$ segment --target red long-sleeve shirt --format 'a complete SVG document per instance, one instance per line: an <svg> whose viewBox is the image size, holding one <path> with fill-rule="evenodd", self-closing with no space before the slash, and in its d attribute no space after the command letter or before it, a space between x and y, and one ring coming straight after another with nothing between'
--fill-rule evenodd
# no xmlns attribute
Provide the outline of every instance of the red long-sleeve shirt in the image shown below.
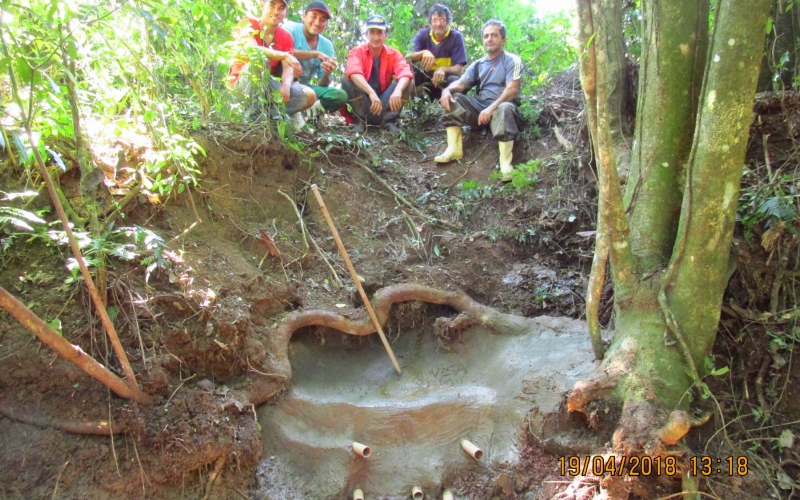
<svg viewBox="0 0 800 500"><path fill-rule="evenodd" d="M380 58L380 71L379 78L380 92L384 91L391 85L393 77L398 80L404 77L413 80L413 73L410 66L400 51L388 46L384 45ZM348 55L347 63L345 71L345 75L348 79L355 74L361 74L369 82L373 66L373 57L371 56L368 44L362 44L351 49Z"/></svg>

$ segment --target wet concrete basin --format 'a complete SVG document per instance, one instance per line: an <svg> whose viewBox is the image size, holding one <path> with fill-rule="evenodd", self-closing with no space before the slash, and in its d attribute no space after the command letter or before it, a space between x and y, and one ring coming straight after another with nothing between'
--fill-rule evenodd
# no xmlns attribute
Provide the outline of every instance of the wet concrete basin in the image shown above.
<svg viewBox="0 0 800 500"><path fill-rule="evenodd" d="M444 350L430 330L403 334L391 344L404 373L398 377L377 336L356 339L334 331L326 332L324 346L319 337L307 336L291 343L292 389L273 406L265 406L258 410L266 456L259 473L264 491L282 492L280 498L348 498L354 488L363 488L367 498L406 498L415 484L432 493L439 492L444 482L467 469L513 461L518 458L526 414L535 406L543 413L554 411L573 384L591 373L595 364L584 323L568 319L543 317L531 320L531 332L521 336L497 335L480 328L469 329ZM486 453L479 463L461 450L460 440L469 439ZM367 459L355 455L350 446L354 440L369 445L374 453Z"/></svg>

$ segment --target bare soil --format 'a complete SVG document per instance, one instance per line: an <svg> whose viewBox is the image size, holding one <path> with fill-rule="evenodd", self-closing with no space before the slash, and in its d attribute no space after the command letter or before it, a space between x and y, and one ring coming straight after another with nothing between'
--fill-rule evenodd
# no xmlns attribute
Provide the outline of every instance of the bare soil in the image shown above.
<svg viewBox="0 0 800 500"><path fill-rule="evenodd" d="M0 498L263 498L256 471L264 457L254 408L238 396L270 355L266 336L284 313L301 309L326 309L359 318L363 313L362 304L309 187L318 185L367 293L398 283L419 283L446 290L462 290L476 300L512 314L581 317L593 243L595 186L575 86L562 83L539 98L541 138L530 129L515 145L515 163L541 159L536 185L519 191L490 178L498 155L491 139L474 131L465 135L465 159L442 167L431 160L444 146L444 131L428 122L411 146L377 130L359 138L338 122L323 119L315 133L296 136L303 155L292 151L263 124L217 126L195 132L195 138L205 149L201 188L155 203L142 194L130 204L118 226L147 226L166 240L162 266L149 272L145 263L108 259L108 305L115 309L117 326L143 388L157 403L149 408L119 398L44 346L6 313L0 312L0 471ZM120 373L81 281L66 282L66 248L38 239L19 239L0 256L0 284L48 321L59 317L65 337ZM558 470L558 455L590 452L590 438L578 432L556 444L530 443L521 464L452 479L457 498L591 498L599 479L575 485ZM744 384L729 392L732 407L742 413L740 387L757 392L753 374L761 369L768 331L757 337L733 339L738 351L730 353L730 338L721 334L717 354L723 365L727 358ZM766 498L772 489L763 481L748 477L722 481L721 498ZM778 413L782 418L797 414L796 384L787 383L790 367L768 369L770 384L786 387ZM121 432L113 436L85 436L58 430L59 424L108 421ZM435 317L410 306L393 310L391 335L402 324L433 322ZM680 483L664 481L641 487L631 498L655 498L680 491ZM132 138L106 147L123 153L129 166L137 164L145 153ZM366 171L365 165L417 210L411 209ZM261 233L267 233L282 256L271 254ZM723 316L734 329L749 319L740 317ZM309 239L316 241L334 270L335 276ZM114 187L120 178L108 173L106 186ZM746 278L732 296L754 283ZM748 250L739 257L750 260L758 250ZM611 306L606 307L605 321L612 325ZM297 212L310 235L303 236ZM278 490L265 498L284 498ZM796 479L797 470L785 469Z"/></svg>

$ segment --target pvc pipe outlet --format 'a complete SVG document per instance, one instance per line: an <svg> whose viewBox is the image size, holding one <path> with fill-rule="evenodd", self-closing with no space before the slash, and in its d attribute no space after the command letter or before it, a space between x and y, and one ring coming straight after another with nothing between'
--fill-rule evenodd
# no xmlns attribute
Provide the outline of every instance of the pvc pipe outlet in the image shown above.
<svg viewBox="0 0 800 500"><path fill-rule="evenodd" d="M419 486L414 486L412 489L412 498L415 500L421 500L424 498L424 494L422 490Z"/></svg>
<svg viewBox="0 0 800 500"><path fill-rule="evenodd" d="M461 440L461 448L476 460L480 461L483 457L484 454L482 450L468 440Z"/></svg>
<svg viewBox="0 0 800 500"><path fill-rule="evenodd" d="M368 458L371 454L371 448L365 445L358 442L353 442L352 447L355 453L361 457Z"/></svg>
<svg viewBox="0 0 800 500"><path fill-rule="evenodd" d="M442 500L454 500L454 498L453 494L450 490L446 489L445 489L442 496Z"/></svg>
<svg viewBox="0 0 800 500"><path fill-rule="evenodd" d="M364 500L364 494L362 490L360 489L356 489L353 493L353 500Z"/></svg>

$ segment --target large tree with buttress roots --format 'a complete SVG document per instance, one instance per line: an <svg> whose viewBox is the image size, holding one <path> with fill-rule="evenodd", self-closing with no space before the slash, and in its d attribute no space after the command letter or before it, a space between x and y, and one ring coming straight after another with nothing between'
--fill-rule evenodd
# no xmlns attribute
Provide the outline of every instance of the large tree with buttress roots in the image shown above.
<svg viewBox="0 0 800 500"><path fill-rule="evenodd" d="M622 405L612 444L617 452L629 454L670 452L693 426L706 419L691 412L692 393L700 389L717 330L723 293L731 273L729 258L753 101L762 53L770 0L719 0L711 4L704 0L643 0L642 53L635 133L631 153L631 171L624 189L620 186L611 124L614 110L608 103L618 81L609 70L609 48L615 41L609 32L616 20L606 16L619 10L604 8L611 0L577 0L582 49L581 76L599 180L597 239L587 302L587 314L596 356L603 361L591 378L575 385L568 399L568 410L590 413L592 406L604 401ZM608 268L614 291L615 322L613 339L607 350L600 337L598 305Z"/></svg>

